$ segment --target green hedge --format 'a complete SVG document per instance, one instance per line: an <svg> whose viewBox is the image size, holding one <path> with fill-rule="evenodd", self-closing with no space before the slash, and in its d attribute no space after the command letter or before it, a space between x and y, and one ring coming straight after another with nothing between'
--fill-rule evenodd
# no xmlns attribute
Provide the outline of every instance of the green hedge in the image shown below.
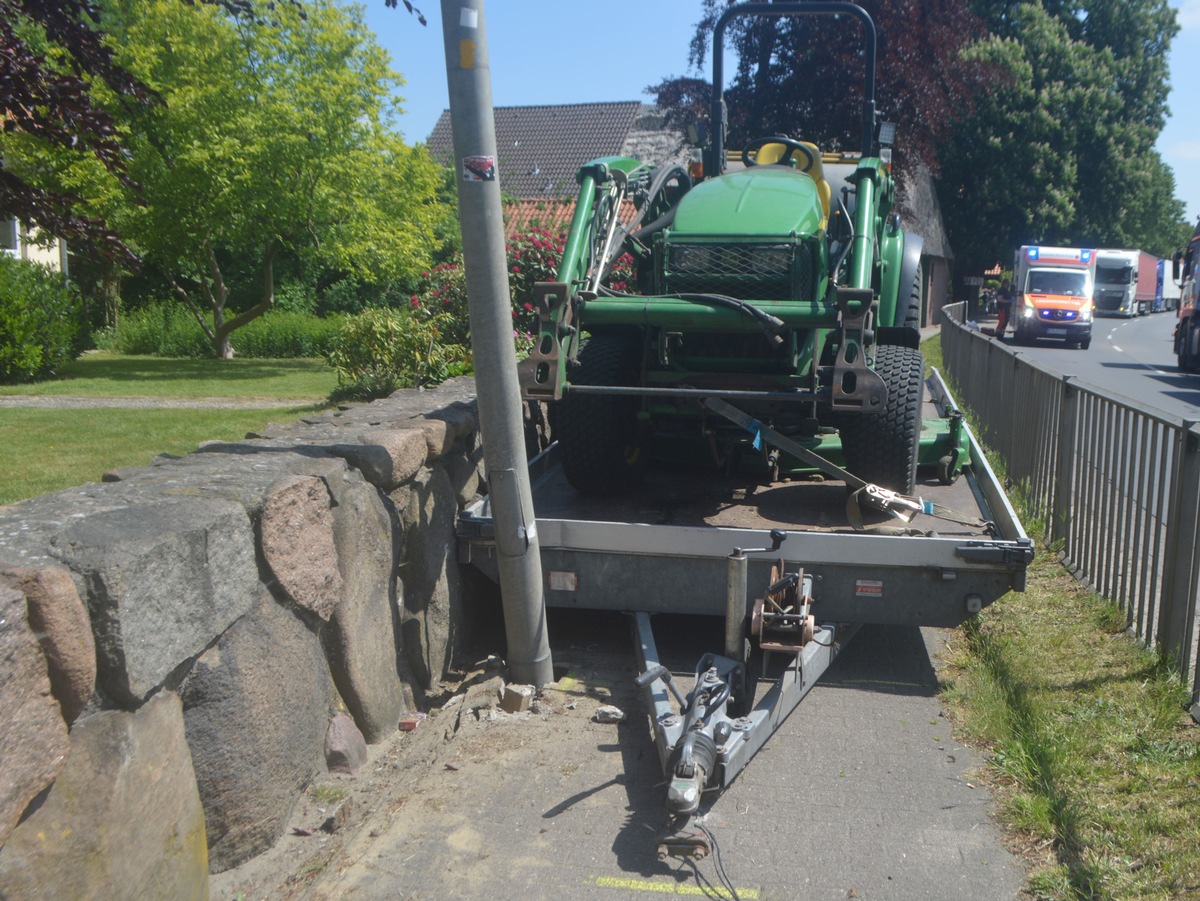
<svg viewBox="0 0 1200 901"><path fill-rule="evenodd" d="M458 345L442 343L445 330L453 324L450 315L415 309L411 312L382 309L370 309L347 319L325 359L337 373L340 386L336 396L343 399L367 400L387 396L398 388L437 385L451 377L469 371L469 359L467 349Z"/></svg>
<svg viewBox="0 0 1200 901"><path fill-rule="evenodd" d="M213 346L189 310L177 304L161 304L128 313L121 318L117 328L106 333L98 343L106 349L125 354L189 358L205 358L214 356ZM332 346L345 317L320 318L301 312L271 311L235 331L231 337L236 356L246 358L310 358L324 356Z"/></svg>
<svg viewBox="0 0 1200 901"><path fill-rule="evenodd" d="M33 381L51 376L63 365L73 359L79 349L76 343L81 331L82 305L77 291L65 284L61 275L43 266L19 260L0 253L0 383L15 383Z"/></svg>

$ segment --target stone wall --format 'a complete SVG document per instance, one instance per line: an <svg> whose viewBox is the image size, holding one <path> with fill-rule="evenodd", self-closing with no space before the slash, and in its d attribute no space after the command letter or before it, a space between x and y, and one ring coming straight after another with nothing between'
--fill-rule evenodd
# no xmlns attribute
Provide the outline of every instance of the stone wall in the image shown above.
<svg viewBox="0 0 1200 901"><path fill-rule="evenodd" d="M265 429L237 443L210 443L183 458L161 457L148 467L110 472L103 481L0 508L0 723L0 898L207 898L207 875L239 864L274 844L305 787L329 768L345 769L347 742L378 742L393 733L449 665L460 623L462 583L455 558L455 512L482 490L482 457L471 379L456 379L434 390L414 391Z"/></svg>

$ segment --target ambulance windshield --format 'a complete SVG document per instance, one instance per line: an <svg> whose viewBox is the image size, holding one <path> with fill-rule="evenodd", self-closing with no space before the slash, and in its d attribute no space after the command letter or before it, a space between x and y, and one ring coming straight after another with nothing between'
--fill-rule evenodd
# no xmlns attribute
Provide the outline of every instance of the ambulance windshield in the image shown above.
<svg viewBox="0 0 1200 901"><path fill-rule="evenodd" d="M1078 297L1088 296L1088 274L1082 271L1047 270L1035 269L1029 272L1026 293L1033 294L1054 295Z"/></svg>

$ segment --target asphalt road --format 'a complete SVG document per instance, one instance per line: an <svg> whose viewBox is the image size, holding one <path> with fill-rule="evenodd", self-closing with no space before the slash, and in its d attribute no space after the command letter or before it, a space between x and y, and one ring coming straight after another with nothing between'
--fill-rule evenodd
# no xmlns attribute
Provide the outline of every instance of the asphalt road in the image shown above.
<svg viewBox="0 0 1200 901"><path fill-rule="evenodd" d="M1044 341L1029 347L1013 347L1021 354L1063 374L1076 376L1100 388L1108 395L1133 401L1140 407L1151 406L1168 414L1185 418L1200 419L1200 375L1183 373L1176 368L1172 342L1176 313L1164 312L1131 319L1101 318L1094 321L1092 346L1086 351L1067 348L1059 342Z"/></svg>

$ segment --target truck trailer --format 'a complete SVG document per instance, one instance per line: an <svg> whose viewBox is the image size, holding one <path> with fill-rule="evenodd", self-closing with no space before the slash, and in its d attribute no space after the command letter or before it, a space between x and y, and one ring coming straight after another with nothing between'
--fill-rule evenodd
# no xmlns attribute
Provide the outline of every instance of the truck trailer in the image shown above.
<svg viewBox="0 0 1200 901"><path fill-rule="evenodd" d="M1160 268L1158 258L1141 250L1100 249L1096 251L1096 263L1094 303L1096 315L1113 315L1131 318L1149 313L1161 305Z"/></svg>
<svg viewBox="0 0 1200 901"><path fill-rule="evenodd" d="M1087 349L1091 342L1096 264L1096 251L1091 249L1025 245L1018 250L1014 263L1014 308L1011 316L1014 326L1014 339L1019 344L1028 344L1043 338L1063 341L1069 346Z"/></svg>
<svg viewBox="0 0 1200 901"><path fill-rule="evenodd" d="M1200 223L1198 223L1186 248L1173 255L1173 279L1179 285L1178 318L1174 336L1174 350L1177 356L1178 369L1188 372L1200 371L1200 322L1197 318L1196 294L1197 290L1196 269L1200 262L1198 258L1198 246L1200 242Z"/></svg>

